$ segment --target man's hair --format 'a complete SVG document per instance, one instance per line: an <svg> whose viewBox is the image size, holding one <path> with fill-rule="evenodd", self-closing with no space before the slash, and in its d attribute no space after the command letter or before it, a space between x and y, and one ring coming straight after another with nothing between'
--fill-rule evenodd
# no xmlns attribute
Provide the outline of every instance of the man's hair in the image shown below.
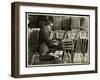
<svg viewBox="0 0 100 80"><path fill-rule="evenodd" d="M39 28L43 28L43 26L51 25L52 22L53 24L53 17L51 16L46 16L43 15L39 16L39 21L38 19L39 23Z"/></svg>

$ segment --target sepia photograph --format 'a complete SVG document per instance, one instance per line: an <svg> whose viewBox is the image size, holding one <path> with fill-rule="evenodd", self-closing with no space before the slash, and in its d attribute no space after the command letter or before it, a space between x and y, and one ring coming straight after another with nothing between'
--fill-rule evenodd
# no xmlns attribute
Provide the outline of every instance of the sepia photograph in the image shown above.
<svg viewBox="0 0 100 80"><path fill-rule="evenodd" d="M71 14L73 15L65 14L47 14L30 12L26 12L26 33L27 31L26 38L26 44L27 42L26 49L26 67L39 66L43 66L60 65L76 65L76 64L80 65L85 64L89 64L89 32L90 16L88 15L81 15Z"/></svg>

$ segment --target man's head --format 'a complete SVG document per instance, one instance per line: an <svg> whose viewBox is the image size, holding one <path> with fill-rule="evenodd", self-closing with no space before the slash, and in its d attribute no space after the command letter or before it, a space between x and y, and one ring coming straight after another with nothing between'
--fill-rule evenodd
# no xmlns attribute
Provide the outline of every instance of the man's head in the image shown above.
<svg viewBox="0 0 100 80"><path fill-rule="evenodd" d="M39 27L41 28L45 28L43 27L48 26L50 28L51 27L52 29L53 23L53 17L49 16L46 16L43 15L39 16Z"/></svg>

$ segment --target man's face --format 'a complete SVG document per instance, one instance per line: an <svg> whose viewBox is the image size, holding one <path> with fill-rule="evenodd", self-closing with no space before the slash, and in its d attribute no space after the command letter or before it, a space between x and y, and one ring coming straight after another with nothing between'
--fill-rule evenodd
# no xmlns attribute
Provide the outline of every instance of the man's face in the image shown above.
<svg viewBox="0 0 100 80"><path fill-rule="evenodd" d="M51 31L52 29L53 23L51 23L45 26L45 28L46 30Z"/></svg>

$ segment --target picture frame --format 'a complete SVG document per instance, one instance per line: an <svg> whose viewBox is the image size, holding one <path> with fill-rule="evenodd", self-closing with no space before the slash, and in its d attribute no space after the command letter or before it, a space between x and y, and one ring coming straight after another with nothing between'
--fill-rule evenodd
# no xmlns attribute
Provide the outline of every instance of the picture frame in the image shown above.
<svg viewBox="0 0 100 80"><path fill-rule="evenodd" d="M54 4L39 3L19 2L13 2L11 5L11 76L16 78L31 77L50 76L66 75L79 74L93 73L97 73L97 48L98 50L97 43L97 28L97 7L95 6L88 6L74 5ZM43 44L42 47L38 43L43 39L45 40L43 36L39 31L43 30L43 34L45 29L49 32L52 28L48 26L53 26L53 31L49 39L51 42L51 39L54 46L55 44L54 48L52 45L49 49ZM49 54L49 56L44 57L45 53L48 49ZM56 39L53 40L53 33L55 33ZM35 35L30 36L33 31ZM42 56L41 50L44 50L44 52ZM40 34L42 37L39 42ZM86 54L86 58L84 58L84 56L85 52ZM45 61L49 59L54 61ZM66 39L62 36L65 34ZM75 46L76 44L79 47L75 48ZM67 22L64 22L66 18ZM78 43L79 40L82 43ZM58 44L62 44L60 46L60 48ZM85 63L83 59L86 59ZM84 47L78 48L81 46L83 46ZM44 23L43 21L48 21ZM35 45L32 47L33 43ZM31 42L35 41L35 43ZM86 47L82 45L84 44ZM45 26L46 24L45 28L43 26ZM61 39L64 38L64 40ZM74 43L76 40L76 43ZM32 38L31 40L30 37ZM67 57L64 56L66 55ZM62 56L64 57L59 57ZM80 56L82 57L77 57Z"/></svg>

